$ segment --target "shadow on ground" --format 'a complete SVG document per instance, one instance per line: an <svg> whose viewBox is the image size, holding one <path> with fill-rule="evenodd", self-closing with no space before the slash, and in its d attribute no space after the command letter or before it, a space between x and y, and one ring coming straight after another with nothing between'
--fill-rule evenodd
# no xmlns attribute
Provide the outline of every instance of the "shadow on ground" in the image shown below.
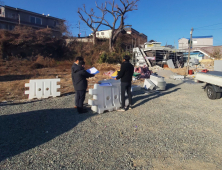
<svg viewBox="0 0 222 170"><path fill-rule="evenodd" d="M60 97L64 96L68 96L69 95L75 94L75 92L67 92L69 93L64 93L60 95Z"/></svg>
<svg viewBox="0 0 222 170"><path fill-rule="evenodd" d="M184 81L181 81L181 82L177 84L171 83L167 83L166 88L166 90L164 91L148 90L144 89L140 91L137 91L132 93L133 97L133 103L137 103L135 102L139 101L141 101L137 104L133 106L135 107L139 106L149 101L150 100L157 98L161 96L162 96L175 92L181 88L175 88L178 86L184 83ZM174 88L176 89L169 91L169 89L173 89Z"/></svg>
<svg viewBox="0 0 222 170"><path fill-rule="evenodd" d="M29 79L34 76L30 75L3 75L5 76L0 76L0 82L9 81L22 80Z"/></svg>
<svg viewBox="0 0 222 170"><path fill-rule="evenodd" d="M176 88L176 89L169 91L163 92L159 92L155 91L157 92L147 93L139 93L132 96L134 96L133 99L133 103L136 103L138 101L140 102L136 104L132 107L137 107L144 104L145 103L149 101L159 97L162 96L175 92L181 88ZM144 94L142 97L141 94Z"/></svg>
<svg viewBox="0 0 222 170"><path fill-rule="evenodd" d="M181 83L175 84L171 83L167 83L166 88L166 90L168 90L172 88L176 88L175 87L180 85L185 83L184 82L184 81L179 82ZM177 81L181 81L179 80L174 80Z"/></svg>
<svg viewBox="0 0 222 170"><path fill-rule="evenodd" d="M90 117L96 115L91 113L83 114L78 114L75 109L71 108L66 109L57 109L41 110L22 113L9 115L4 115L0 116L0 161L28 150L40 145L51 140L56 137L72 129L79 123L85 120Z"/></svg>

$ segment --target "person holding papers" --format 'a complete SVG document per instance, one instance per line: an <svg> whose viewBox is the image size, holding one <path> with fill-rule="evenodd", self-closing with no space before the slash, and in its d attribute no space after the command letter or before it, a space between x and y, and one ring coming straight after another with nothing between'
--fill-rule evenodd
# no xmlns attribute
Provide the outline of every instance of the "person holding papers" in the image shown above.
<svg viewBox="0 0 222 170"><path fill-rule="evenodd" d="M72 80L75 91L76 91L75 85L74 82L74 73L75 67L78 67L79 61L83 61L83 57L78 56L78 57L75 58L75 62L73 64L71 69L72 73ZM76 94L75 96L75 104L74 108L77 108L77 102L78 100L76 98Z"/></svg>
<svg viewBox="0 0 222 170"><path fill-rule="evenodd" d="M89 73L84 69L85 63L84 61L79 61L79 63L78 65L74 67L73 72L74 85L76 92L76 96L75 98L77 106L77 110L80 114L82 113L86 113L87 111L83 109L83 103L85 99L86 92L87 86L87 81L86 79L90 77L92 77L95 75Z"/></svg>
<svg viewBox="0 0 222 170"><path fill-rule="evenodd" d="M118 73L117 77L115 78L116 80L121 79L121 101L122 99L121 109L117 111L124 111L126 110L125 105L125 92L126 90L128 95L129 101L129 109L132 109L132 102L131 85L132 78L134 71L134 66L129 62L130 58L130 56L126 55L125 54L123 62L124 61L121 65L120 71Z"/></svg>

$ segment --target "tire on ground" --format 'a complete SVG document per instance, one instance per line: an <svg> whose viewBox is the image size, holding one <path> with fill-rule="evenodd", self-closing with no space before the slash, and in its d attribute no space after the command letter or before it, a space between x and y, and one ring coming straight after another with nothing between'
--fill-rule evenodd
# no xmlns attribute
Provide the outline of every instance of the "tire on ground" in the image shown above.
<svg viewBox="0 0 222 170"><path fill-rule="evenodd" d="M207 95L209 99L214 100L217 98L217 94L213 87L210 85L208 85L206 89Z"/></svg>
<svg viewBox="0 0 222 170"><path fill-rule="evenodd" d="M216 99L220 99L221 97L221 92L217 92L219 93L216 93Z"/></svg>

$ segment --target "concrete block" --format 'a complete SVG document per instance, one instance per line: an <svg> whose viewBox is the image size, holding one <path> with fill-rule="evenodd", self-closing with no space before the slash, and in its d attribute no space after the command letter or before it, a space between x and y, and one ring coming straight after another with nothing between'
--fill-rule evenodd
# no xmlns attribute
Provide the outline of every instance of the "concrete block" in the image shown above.
<svg viewBox="0 0 222 170"><path fill-rule="evenodd" d="M167 61L168 67L174 69L175 69L175 67L173 63L172 59L168 60Z"/></svg>
<svg viewBox="0 0 222 170"><path fill-rule="evenodd" d="M214 60L214 71L221 71L222 73L222 60Z"/></svg>
<svg viewBox="0 0 222 170"><path fill-rule="evenodd" d="M148 90L149 89L153 90L155 88L155 84L149 79L145 79L144 82L144 83L143 87Z"/></svg>
<svg viewBox="0 0 222 170"><path fill-rule="evenodd" d="M168 78L176 74L176 73L171 72L173 71L167 70L158 70L157 72L158 76L159 76L163 77Z"/></svg>
<svg viewBox="0 0 222 170"><path fill-rule="evenodd" d="M150 80L158 87L155 89L160 90L165 90L166 86L166 82L165 82L163 77L152 75L150 75Z"/></svg>
<svg viewBox="0 0 222 170"><path fill-rule="evenodd" d="M60 82L60 79L32 79L34 80L30 80L29 83L25 83L25 87L29 87L29 90L24 92L26 93L24 94L29 94L29 99L38 98L38 99L42 98L55 97L60 96L60 92L57 92L57 89L60 88L60 85L57 85L57 82Z"/></svg>
<svg viewBox="0 0 222 170"><path fill-rule="evenodd" d="M180 80L184 79L184 76L180 75L172 75L171 78L175 80Z"/></svg>

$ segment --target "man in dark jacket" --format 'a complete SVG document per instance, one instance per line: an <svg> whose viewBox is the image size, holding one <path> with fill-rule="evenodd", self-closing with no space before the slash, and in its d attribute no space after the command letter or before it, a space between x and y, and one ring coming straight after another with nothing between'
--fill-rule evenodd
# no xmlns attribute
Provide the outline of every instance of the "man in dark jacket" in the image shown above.
<svg viewBox="0 0 222 170"><path fill-rule="evenodd" d="M78 67L79 61L85 61L82 59L84 58L79 56L75 58L75 62L73 64L71 69L72 75L72 80L75 91L76 91L74 83L74 74L73 76L74 71L72 71L76 69L75 68L77 65ZM75 104L74 108L77 108L77 102L78 100L76 98L76 94L75 96Z"/></svg>
<svg viewBox="0 0 222 170"><path fill-rule="evenodd" d="M125 105L125 92L126 90L128 95L129 101L129 109L132 109L132 102L131 85L132 78L134 71L134 66L129 62L130 58L131 57L127 55L125 56L123 61L124 61L121 65L120 71L118 73L118 77L117 75L116 80L121 79L121 101L122 99L121 109L117 111L124 111L126 110Z"/></svg>
<svg viewBox="0 0 222 170"><path fill-rule="evenodd" d="M87 86L88 85L87 82L86 78L93 77L94 75L87 72L84 68L85 62L83 61L79 61L79 64L73 68L73 75L74 85L76 93L76 97L77 111L80 113L85 113L88 111L84 110L83 109L83 103L85 99L85 97Z"/></svg>

